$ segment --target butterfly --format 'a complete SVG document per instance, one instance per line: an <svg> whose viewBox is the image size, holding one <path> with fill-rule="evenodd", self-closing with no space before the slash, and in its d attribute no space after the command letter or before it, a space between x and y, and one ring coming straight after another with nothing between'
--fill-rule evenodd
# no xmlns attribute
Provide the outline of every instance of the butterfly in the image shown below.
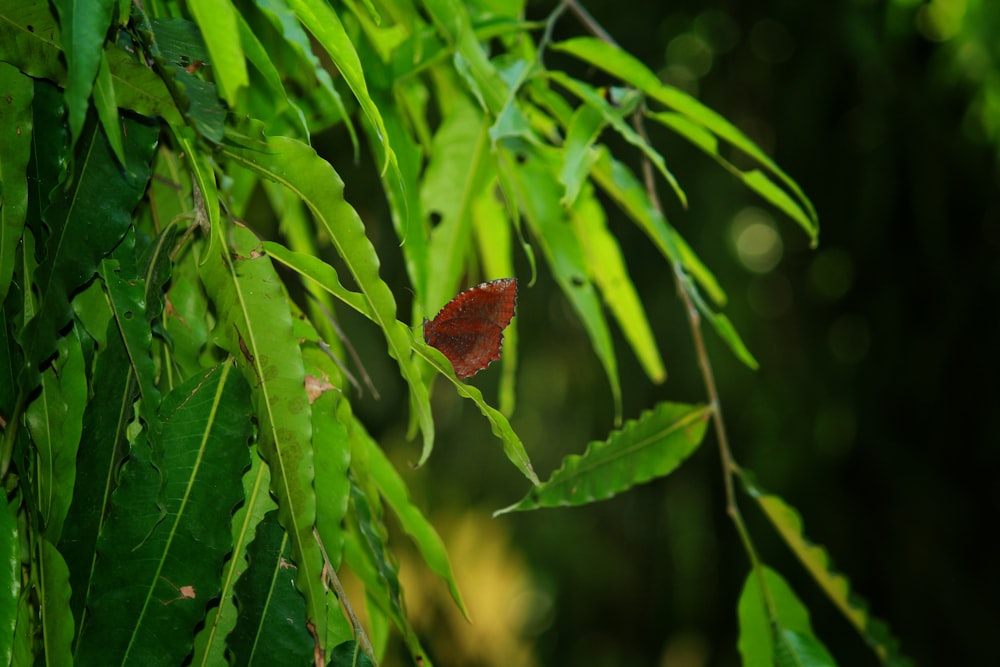
<svg viewBox="0 0 1000 667"><path fill-rule="evenodd" d="M445 305L432 321L423 320L424 341L443 353L451 362L458 378L471 377L494 361L500 359L504 328L508 326L515 313L517 294L517 278L504 278L483 283L462 292Z"/></svg>

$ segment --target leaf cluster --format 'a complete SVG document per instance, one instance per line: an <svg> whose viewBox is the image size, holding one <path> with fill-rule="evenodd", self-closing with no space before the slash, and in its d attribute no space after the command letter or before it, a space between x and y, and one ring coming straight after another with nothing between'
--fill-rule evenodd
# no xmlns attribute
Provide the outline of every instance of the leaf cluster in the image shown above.
<svg viewBox="0 0 1000 667"><path fill-rule="evenodd" d="M365 380L364 363L346 364L354 350L339 335L334 312L354 311L366 319L407 387L412 431L423 436L419 464L431 455L435 434L429 394L439 374L482 412L509 459L533 487L510 511L590 503L671 473L700 446L717 406L662 403L571 458L543 484L508 419L516 397L517 328L508 334L498 410L403 322L366 222L346 198L343 178L310 144L316 132L345 126L357 152L375 159L418 313L433 313L473 275L514 276L516 255L533 277L537 250L582 324L606 377L621 423L621 388L608 315L617 323L651 381L664 381L666 370L603 202L615 203L661 254L696 319L701 313L743 364L757 363L724 314L725 292L695 251L667 221L656 199L655 177L685 204L682 183L644 133L642 122L659 123L704 152L816 239L817 215L797 184L733 125L606 40L582 36L552 44L552 25L577 4L561 3L544 24L525 21L522 3L425 0L421 3L299 0L249 3L0 0L0 300L3 304L0 352L0 471L5 487L0 530L6 586L0 600L0 661L60 664L363 664L383 657L392 631L417 663L431 664L409 619L386 524L390 510L462 610L465 606L441 538L410 497L405 482L352 411L352 392ZM755 558L740 608L746 662L829 662L791 591ZM807 544L794 510L756 488L734 465L724 473L738 476L823 587L885 658L896 654L893 643L875 630L822 550ZM545 63L552 53L611 75L621 86L606 90ZM337 577L346 567L363 585L368 621L364 627ZM634 148L644 177L600 140L610 132ZM261 201L274 221L275 234L258 233L245 222Z"/></svg>

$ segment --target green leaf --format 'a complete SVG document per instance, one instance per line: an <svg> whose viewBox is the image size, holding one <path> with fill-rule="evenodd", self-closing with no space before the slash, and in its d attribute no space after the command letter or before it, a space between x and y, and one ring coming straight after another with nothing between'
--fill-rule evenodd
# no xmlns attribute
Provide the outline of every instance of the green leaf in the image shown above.
<svg viewBox="0 0 1000 667"><path fill-rule="evenodd" d="M242 14L236 13L241 41L247 57L265 81L270 92L279 96L281 102L291 110L298 125L297 129L301 132L303 136L308 136L309 131L304 113L295 101L289 97L282 80L282 73L278 71L267 50L246 20ZM273 108L280 109L282 105L273 103Z"/></svg>
<svg viewBox="0 0 1000 667"><path fill-rule="evenodd" d="M106 505L115 484L115 478L127 439L127 430L132 419L134 399L138 392L138 384L134 378L125 345L115 320L108 323L107 345L95 355L92 394L84 413L80 449L88 454L78 458L76 470L76 482L61 539L58 546L70 568L70 582L73 593L71 604L74 616L79 627L92 582L97 537L106 519Z"/></svg>
<svg viewBox="0 0 1000 667"><path fill-rule="evenodd" d="M827 596L869 644L883 662L895 665L910 665L910 660L900 652L898 640L892 636L887 625L869 613L867 602L851 591L850 582L845 576L835 571L832 560L825 548L808 540L804 533L802 520L798 512L779 497L768 493L758 485L749 471L741 470L739 478L745 490L757 503L783 539Z"/></svg>
<svg viewBox="0 0 1000 667"><path fill-rule="evenodd" d="M270 22L275 32L281 37L280 45L283 50L292 51L292 61L284 67L284 77L303 73L302 86L306 88L312 99L298 99L298 103L306 108L307 116L309 110L307 105L311 103L323 107L315 113L321 117L312 121L319 124L319 129L326 129L331 122L343 122L349 134L356 157L359 150L359 143L356 131L340 95L337 91L330 76L317 56L313 53L312 46L313 42L302 28L295 13L284 3L268 2L270 3L257 3L257 10ZM382 109L382 104L375 105Z"/></svg>
<svg viewBox="0 0 1000 667"><path fill-rule="evenodd" d="M625 259L618 243L607 227L603 209L594 196L593 189L588 185L584 194L578 198L576 204L571 210L571 222L580 241L587 259L587 264L607 306L615 318L651 380L659 384L666 379L666 372L644 309L627 270Z"/></svg>
<svg viewBox="0 0 1000 667"><path fill-rule="evenodd" d="M370 657L362 651L354 640L345 642L334 647L330 653L330 660L328 664L332 667L375 667Z"/></svg>
<svg viewBox="0 0 1000 667"><path fill-rule="evenodd" d="M571 207L575 202L597 159L598 155L593 146L606 124L604 116L592 106L581 105L574 113L568 126L562 148L562 166L559 176L559 181L565 187L565 192L560 202L564 207Z"/></svg>
<svg viewBox="0 0 1000 667"><path fill-rule="evenodd" d="M682 91L662 83L657 76L636 58L613 45L593 37L577 37L552 45L552 49L570 54L629 83L664 105L682 114L692 121L740 150L763 166L767 171L775 175L800 204L805 213L804 218L795 218L807 233L815 245L818 234L818 221L814 207L799 186L748 138L727 120Z"/></svg>
<svg viewBox="0 0 1000 667"><path fill-rule="evenodd" d="M236 601L239 611L237 625L227 639L227 644L238 665L271 665L310 664L313 652L313 640L306 624L306 611L303 598L297 592L295 582L297 571L290 563L291 551L288 536L279 523L276 511L267 514L256 530L256 536L247 550L248 563L236 586Z"/></svg>
<svg viewBox="0 0 1000 667"><path fill-rule="evenodd" d="M489 59L472 27L466 5L455 0L425 0L423 6L455 52L454 65L482 106L492 114L499 115L508 97L508 87Z"/></svg>
<svg viewBox="0 0 1000 667"><path fill-rule="evenodd" d="M620 423L622 414L621 390L614 347L604 314L591 281L592 273L579 238L571 226L565 222L566 214L559 202L555 174L559 167L558 156L554 150L521 144L517 159L507 151L502 152L507 172L515 183L519 201L532 230L542 248L557 282L579 317L604 368L612 392L616 423Z"/></svg>
<svg viewBox="0 0 1000 667"><path fill-rule="evenodd" d="M197 25L187 20L178 18L157 18L150 21L146 29L138 34L147 40L147 47L159 65L158 72L170 91L178 107L184 110L184 115L203 137L217 143L223 139L226 114L225 106L220 102L216 85L197 76L188 68L210 58L211 54ZM234 38L227 36L224 41L231 44ZM231 34L236 35L235 27Z"/></svg>
<svg viewBox="0 0 1000 667"><path fill-rule="evenodd" d="M537 487L540 483L523 444L504 415L486 403L479 389L472 385L459 381L455 375L451 364L443 354L435 348L414 340L414 351L426 360L443 375L453 382L459 395L473 401L490 423L492 432L503 442L505 454L512 463Z"/></svg>
<svg viewBox="0 0 1000 667"><path fill-rule="evenodd" d="M320 158L311 147L289 138L272 138L257 151L244 148L230 148L225 151L227 156L235 162L289 189L305 203L344 261L365 301L365 307L386 338L389 353L397 362L411 392L411 406L415 408L424 437L421 461L425 461L433 447L434 429L426 387L416 366L410 358L410 343L412 337L408 328L396 319L396 303L391 291L378 274L379 257L365 233L365 227L359 215L343 197L343 182L327 161Z"/></svg>
<svg viewBox="0 0 1000 667"><path fill-rule="evenodd" d="M55 363L42 373L42 390L25 411L27 425L33 441L36 455L38 510L46 538L54 543L58 541L73 494L76 472L77 453L81 438L83 414L87 401L88 389L81 343L77 332L72 331L58 342L59 356Z"/></svg>
<svg viewBox="0 0 1000 667"><path fill-rule="evenodd" d="M11 665L14 652L15 631L18 625L18 615L19 607L28 608L27 604L19 605L21 589L20 566L20 545L15 510L9 506L6 494L0 494L0 580L8 583L0 588L0 662Z"/></svg>
<svg viewBox="0 0 1000 667"><path fill-rule="evenodd" d="M155 383L157 375L154 360L152 356L152 330L146 312L146 301L148 290L145 280L136 274L135 270L122 270L116 261L104 260L99 271L104 282L115 319L121 332L132 367L132 371L138 383L143 403L142 412L146 415L153 415L159 404L161 394Z"/></svg>
<svg viewBox="0 0 1000 667"><path fill-rule="evenodd" d="M72 642L74 635L74 622L70 607L71 590L69 584L69 572L63 557L53 544L46 539L41 539L38 563L40 570L41 606L41 639L45 665L68 665L73 663L72 650Z"/></svg>
<svg viewBox="0 0 1000 667"><path fill-rule="evenodd" d="M237 11L233 4L227 0L190 0L188 6L200 29L209 54L214 79L218 85L222 97L230 107L236 107L238 92L249 85L249 80L244 53L239 38Z"/></svg>
<svg viewBox="0 0 1000 667"><path fill-rule="evenodd" d="M403 529L414 541L428 566L432 571L444 580L454 601L468 620L468 611L463 600L453 573L444 544L437 532L419 509L412 502L404 482L377 444L369 438L364 437L368 455L368 469L382 496L398 518Z"/></svg>
<svg viewBox="0 0 1000 667"><path fill-rule="evenodd" d="M723 305L726 301L726 295L717 279L679 234L653 205L645 188L625 164L613 159L605 146L598 146L599 156L592 173L595 182L634 220L668 261L682 265L690 273L716 304Z"/></svg>
<svg viewBox="0 0 1000 667"><path fill-rule="evenodd" d="M749 170L742 170L724 157L716 137L702 126L693 122L685 116L674 112L648 113L649 117L678 133L740 179L746 186L787 215L815 238L814 220L810 219L809 215L789 194L770 179L766 173L757 169Z"/></svg>
<svg viewBox="0 0 1000 667"><path fill-rule="evenodd" d="M429 163L421 181L421 208L425 215L438 217L439 222L430 232L428 265L436 269L428 275L426 292L419 295L427 318L432 317L459 289L459 282L469 262L469 253L471 249L472 209L475 199L491 179L492 161L489 148L487 120L480 111L467 102L456 102L443 120L433 141Z"/></svg>
<svg viewBox="0 0 1000 667"><path fill-rule="evenodd" d="M548 71L546 76L572 92L590 107L598 111L606 123L628 142L640 150L652 163L671 187L683 206L687 207L687 197L674 176L667 167L663 158L655 148L650 145L634 130L623 120L620 110L613 108L596 89L561 72L555 71Z"/></svg>
<svg viewBox="0 0 1000 667"><path fill-rule="evenodd" d="M185 123L183 116L163 79L155 72L137 59L134 54L130 54L116 45L109 45L105 51L112 84L115 104L119 107L133 111L147 117L160 116L175 128L183 127ZM102 117L102 123L106 123L106 119ZM111 93L98 92L102 95ZM100 111L102 103L98 102Z"/></svg>
<svg viewBox="0 0 1000 667"><path fill-rule="evenodd" d="M321 586L322 558L313 535L316 513L315 478L310 411L304 385L305 374L298 342L294 337L287 296L269 258L263 255L256 237L245 227L233 227L229 244L221 239L216 242L225 252L209 258L201 268L202 277L219 319L214 334L217 342L232 354L248 383L253 386L252 396L260 432L258 446L270 469L272 490L278 502L280 519L291 539L293 556L300 572L296 581L306 599L309 617L320 637L324 636L324 592Z"/></svg>
<svg viewBox="0 0 1000 667"><path fill-rule="evenodd" d="M266 513L277 507L270 493L270 481L269 468L258 455L257 446L251 446L250 466L243 478L243 493L245 500L234 514L232 524L232 552L224 567L218 607L209 609L202 631L195 637L194 654L191 664L204 666L229 663L226 657L226 639L237 623L237 610L234 597L235 582L245 571L248 544L253 541Z"/></svg>
<svg viewBox="0 0 1000 667"><path fill-rule="evenodd" d="M351 503L352 511L348 513L348 527L344 547L345 562L364 584L369 603L369 615L374 618L378 613L386 616L395 625L412 656L426 656L418 637L407 618L398 576L398 565L394 556L387 546L388 534L382 519L382 512L377 495L370 495L352 473L351 478ZM360 440L362 436L358 431L351 430L352 450L357 460L356 449L363 446Z"/></svg>
<svg viewBox="0 0 1000 667"><path fill-rule="evenodd" d="M65 92L69 124L74 145L82 130L89 105L92 87L102 59L102 48L112 20L116 0L55 0L54 4L59 14L62 35L61 44L67 64L67 80Z"/></svg>
<svg viewBox="0 0 1000 667"><path fill-rule="evenodd" d="M218 594L223 560L231 548L231 514L242 497L240 474L248 462L248 443L251 431L247 385L227 363L185 382L165 397L160 410L161 422L134 443L112 498L110 512L100 538L98 566L76 656L76 665L137 663L180 664L191 649L195 628L202 620L210 600ZM162 461L160 469L152 465L153 459Z"/></svg>
<svg viewBox="0 0 1000 667"><path fill-rule="evenodd" d="M25 222L28 199L27 171L32 145L32 117L33 85L32 80L7 63L0 62L0 90L4 91L5 101L0 107L0 197L0 304L6 301L15 263L15 259Z"/></svg>
<svg viewBox="0 0 1000 667"><path fill-rule="evenodd" d="M121 126L119 122L118 104L115 92L113 79L107 57L107 52L102 50L99 66L93 88L93 98L96 111L102 127L112 149L119 162L124 164L126 160Z"/></svg>
<svg viewBox="0 0 1000 667"><path fill-rule="evenodd" d="M50 4L44 0L7 0L0 4L0 61L13 65L29 76L61 83L66 80L66 68L61 46L62 41L59 27Z"/></svg>
<svg viewBox="0 0 1000 667"><path fill-rule="evenodd" d="M33 277L39 300L39 312L25 325L21 338L26 358L21 378L26 393L38 384L42 365L55 351L56 335L72 318L69 296L93 277L100 259L120 241L131 221L131 212L143 194L150 174L149 164L157 136L157 127L126 119L128 139L126 146L127 165L120 168L97 122L89 122L79 142L73 163L75 170L69 188L57 190L44 215L50 230L44 259Z"/></svg>
<svg viewBox="0 0 1000 667"><path fill-rule="evenodd" d="M836 664L826 648L812 632L808 611L782 577L766 566L760 566L760 570L753 570L748 574L738 604L738 613L740 625L739 649L745 667L770 667L774 665L789 665L832 666Z"/></svg>
<svg viewBox="0 0 1000 667"><path fill-rule="evenodd" d="M369 93L365 79L362 65L354 46L338 16L328 4L319 0L291 0L288 4L305 27L311 32L318 42L331 58L354 95L383 145L384 153L383 174L392 166L397 169L395 156L388 142L388 137L381 114Z"/></svg>
<svg viewBox="0 0 1000 667"><path fill-rule="evenodd" d="M570 455L565 458L562 466L541 486L532 490L518 503L497 511L493 515L555 506L576 506L610 498L637 485L669 474L681 465L701 444L712 410L705 406L665 402L642 414L638 420L629 420L621 430L613 432L606 441L590 443L583 455Z"/></svg>

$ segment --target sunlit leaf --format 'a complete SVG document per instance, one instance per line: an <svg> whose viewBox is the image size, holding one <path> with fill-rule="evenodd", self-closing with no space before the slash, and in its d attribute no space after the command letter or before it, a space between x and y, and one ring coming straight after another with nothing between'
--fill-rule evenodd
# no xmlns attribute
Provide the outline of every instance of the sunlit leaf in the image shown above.
<svg viewBox="0 0 1000 667"><path fill-rule="evenodd" d="M825 647L813 633L808 611L782 577L766 566L760 566L760 570L752 570L747 576L738 605L740 628L739 648L745 667L770 667L774 665L807 665L819 667L832 666L836 664ZM762 590L762 579L766 589Z"/></svg>
<svg viewBox="0 0 1000 667"><path fill-rule="evenodd" d="M498 514L549 507L581 505L610 498L632 487L669 474L682 464L701 444L711 412L709 407L676 403L663 403L641 415L640 419L628 421L621 430L613 432L606 441L590 443L583 455L568 455L561 466L542 486L531 490L520 502L494 513Z"/></svg>

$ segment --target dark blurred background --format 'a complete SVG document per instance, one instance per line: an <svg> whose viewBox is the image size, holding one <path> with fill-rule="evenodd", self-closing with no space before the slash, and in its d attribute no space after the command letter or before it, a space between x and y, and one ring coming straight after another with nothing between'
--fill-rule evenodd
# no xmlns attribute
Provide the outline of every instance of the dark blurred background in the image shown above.
<svg viewBox="0 0 1000 667"><path fill-rule="evenodd" d="M807 536L825 546L875 616L885 620L905 652L921 665L1000 665L1000 650L991 634L1000 624L995 531L998 527L997 318L1000 247L1000 4L989 0L801 2L617 2L590 0L588 9L625 49L735 123L801 185L820 213L820 246L812 250L801 230L684 142L650 125L651 136L691 199L686 211L661 187L668 216L716 274L731 299L725 310L762 365L756 373L739 364L710 331L706 332L734 454L765 486L801 511ZM594 506L489 518L492 511L517 500L528 490L473 405L440 382L434 397L439 443L426 469L412 471L417 445L405 441L406 397L375 370L383 396L360 410L445 538L473 617L472 626L457 618L439 583L408 555L406 540L397 532L410 610L438 665L739 665L735 606L749 561L726 518L715 435L675 474ZM587 339L543 264L537 285L522 284L517 322L520 338L517 410L512 421L543 479L568 455L614 428L610 391ZM704 401L690 336L668 267L639 232L620 216L611 220L654 327L670 376L663 386L651 385L616 330L627 419L662 400ZM764 560L782 573L809 607L814 629L841 665L876 665L875 657L743 496L742 506ZM373 233L385 258L384 275L393 286L407 283L388 224ZM473 380L494 401L499 370L491 368ZM556 29L556 39L582 33L568 13ZM368 220L378 213L364 210L344 159L348 194ZM552 3L531 2L528 16L543 19ZM549 67L571 66L550 55Z"/></svg>

